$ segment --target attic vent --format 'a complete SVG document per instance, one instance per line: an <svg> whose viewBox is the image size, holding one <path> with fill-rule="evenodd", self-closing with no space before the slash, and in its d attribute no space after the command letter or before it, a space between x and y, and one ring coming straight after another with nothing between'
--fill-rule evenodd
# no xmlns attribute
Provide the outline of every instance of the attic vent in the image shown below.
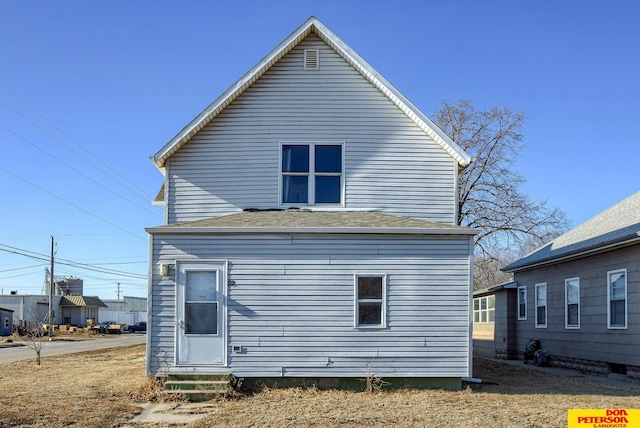
<svg viewBox="0 0 640 428"><path fill-rule="evenodd" d="M304 70L319 70L319 49L304 49Z"/></svg>

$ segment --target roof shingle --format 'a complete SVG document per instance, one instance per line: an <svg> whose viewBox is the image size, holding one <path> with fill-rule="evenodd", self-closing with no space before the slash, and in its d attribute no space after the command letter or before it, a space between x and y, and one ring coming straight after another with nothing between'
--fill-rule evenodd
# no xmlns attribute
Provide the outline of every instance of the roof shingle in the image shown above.
<svg viewBox="0 0 640 428"><path fill-rule="evenodd" d="M397 231L408 230L438 233L444 233L472 235L477 232L469 228L392 215L373 211L314 211L302 209L290 209L288 210L244 211L229 215L210 218L192 222L174 224L146 229L151 232L157 232L186 231L190 229L214 229L221 232L242 229L250 229L255 231L277 229L282 231L287 230L298 232L331 231L337 233L341 231L358 232L364 233L377 230L382 231L390 230Z"/></svg>
<svg viewBox="0 0 640 428"><path fill-rule="evenodd" d="M540 263L551 262L557 259L619 243L640 237L640 191L639 191L620 202L529 254L505 267L503 271L512 272L536 265Z"/></svg>

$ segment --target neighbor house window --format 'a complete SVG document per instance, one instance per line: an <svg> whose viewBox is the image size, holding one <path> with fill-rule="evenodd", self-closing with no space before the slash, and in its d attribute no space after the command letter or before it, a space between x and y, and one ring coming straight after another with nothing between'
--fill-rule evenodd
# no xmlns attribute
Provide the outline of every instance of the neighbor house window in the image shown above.
<svg viewBox="0 0 640 428"><path fill-rule="evenodd" d="M547 287L546 283L535 284L535 307L536 305L535 323L536 327L542 328L547 327Z"/></svg>
<svg viewBox="0 0 640 428"><path fill-rule="evenodd" d="M565 280L565 316L566 328L580 328L580 290L579 277Z"/></svg>
<svg viewBox="0 0 640 428"><path fill-rule="evenodd" d="M357 274L355 278L355 327L384 327L386 323L385 307L386 303L386 275L382 274Z"/></svg>
<svg viewBox="0 0 640 428"><path fill-rule="evenodd" d="M621 329L627 328L627 288L626 269L622 269L620 270L611 271L607 273L608 283L608 328Z"/></svg>
<svg viewBox="0 0 640 428"><path fill-rule="evenodd" d="M518 320L526 320L527 318L527 314L526 291L526 286L521 286L517 288L518 292Z"/></svg>
<svg viewBox="0 0 640 428"><path fill-rule="evenodd" d="M474 309L474 323L488 323L495 322L495 295L492 295L473 299Z"/></svg>
<svg viewBox="0 0 640 428"><path fill-rule="evenodd" d="M334 205L342 205L343 184L343 144L326 144L322 143L304 144L295 144L282 144L281 149L281 204L321 205L329 204Z"/></svg>

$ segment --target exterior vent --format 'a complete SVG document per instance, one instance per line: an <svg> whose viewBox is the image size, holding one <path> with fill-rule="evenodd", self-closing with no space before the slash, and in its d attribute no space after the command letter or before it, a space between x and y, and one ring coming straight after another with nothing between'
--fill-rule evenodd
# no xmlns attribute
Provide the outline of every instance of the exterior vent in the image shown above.
<svg viewBox="0 0 640 428"><path fill-rule="evenodd" d="M319 70L319 49L304 49L304 70Z"/></svg>

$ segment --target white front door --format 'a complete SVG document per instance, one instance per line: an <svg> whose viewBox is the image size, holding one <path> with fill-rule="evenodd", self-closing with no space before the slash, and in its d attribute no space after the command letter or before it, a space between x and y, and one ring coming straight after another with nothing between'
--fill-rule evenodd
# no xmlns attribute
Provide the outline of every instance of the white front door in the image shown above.
<svg viewBox="0 0 640 428"><path fill-rule="evenodd" d="M226 340L224 316L225 312L225 262L183 262L177 264L176 293L176 365L224 365L226 361Z"/></svg>

